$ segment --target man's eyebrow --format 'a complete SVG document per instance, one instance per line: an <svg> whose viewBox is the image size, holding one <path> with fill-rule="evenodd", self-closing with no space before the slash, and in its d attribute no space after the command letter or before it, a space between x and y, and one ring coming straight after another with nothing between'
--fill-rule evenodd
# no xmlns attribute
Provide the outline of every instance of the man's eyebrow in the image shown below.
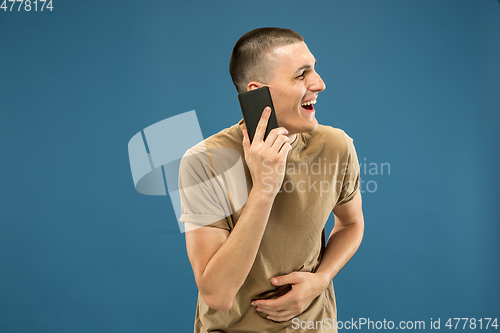
<svg viewBox="0 0 500 333"><path fill-rule="evenodd" d="M298 73L305 69L310 69L314 67L315 66L316 66L317 61L315 60L314 66L307 65L301 66L298 70L297 68L296 73Z"/></svg>

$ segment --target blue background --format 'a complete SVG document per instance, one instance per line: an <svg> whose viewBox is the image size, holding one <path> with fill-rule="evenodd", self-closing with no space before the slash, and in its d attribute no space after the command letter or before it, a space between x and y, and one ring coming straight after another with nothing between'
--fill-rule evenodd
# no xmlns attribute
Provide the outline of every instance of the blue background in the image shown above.
<svg viewBox="0 0 500 333"><path fill-rule="evenodd" d="M390 175L362 175L363 180L377 182L376 192L364 192L365 238L358 252L334 280L340 321L363 317L374 320L426 320L441 318L441 330L448 317L500 317L499 179L500 43L500 3L495 0L411 0L295 1L212 2L122 1L53 1L54 11L34 12L0 11L0 172L0 332L191 332L196 305L197 289L169 197L143 196L134 190L126 145L132 136L149 125L187 111L196 110L204 138L236 123L241 117L237 97L228 72L228 61L233 45L243 33L260 26L290 27L302 35L318 62L317 69L327 85L316 106L319 122L344 129L354 139L360 163L391 163Z"/></svg>

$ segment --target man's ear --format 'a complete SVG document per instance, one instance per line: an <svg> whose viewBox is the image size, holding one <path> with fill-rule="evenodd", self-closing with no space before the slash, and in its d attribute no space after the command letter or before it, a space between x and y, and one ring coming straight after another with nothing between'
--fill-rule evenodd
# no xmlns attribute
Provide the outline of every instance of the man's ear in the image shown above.
<svg viewBox="0 0 500 333"><path fill-rule="evenodd" d="M252 81L248 83L247 87L247 91L255 90L256 89L261 88L265 85L261 83L256 81Z"/></svg>

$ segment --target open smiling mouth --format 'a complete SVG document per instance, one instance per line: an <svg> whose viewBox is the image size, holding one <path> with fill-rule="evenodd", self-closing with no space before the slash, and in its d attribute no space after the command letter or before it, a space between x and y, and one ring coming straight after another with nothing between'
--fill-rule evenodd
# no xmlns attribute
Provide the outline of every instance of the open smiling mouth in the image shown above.
<svg viewBox="0 0 500 333"><path fill-rule="evenodd" d="M308 111L314 111L314 104L316 104L316 100L310 100L312 101L308 101L301 104L301 107L304 109Z"/></svg>

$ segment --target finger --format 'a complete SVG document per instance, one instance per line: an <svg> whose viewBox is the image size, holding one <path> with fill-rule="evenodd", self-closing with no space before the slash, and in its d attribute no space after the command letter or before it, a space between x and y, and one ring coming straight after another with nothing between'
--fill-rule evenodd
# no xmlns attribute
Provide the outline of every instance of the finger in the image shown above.
<svg viewBox="0 0 500 333"><path fill-rule="evenodd" d="M285 159L288 154L290 153L291 149L292 148L290 143L289 142L285 142L281 147L278 153L279 156L283 159ZM274 284L277 285L282 285L280 284ZM282 283L285 284L287 283Z"/></svg>
<svg viewBox="0 0 500 333"><path fill-rule="evenodd" d="M300 272L292 272L292 273L285 275L272 278L271 281L274 285L279 286L287 284L293 284L301 282L303 280L301 276Z"/></svg>
<svg viewBox="0 0 500 333"><path fill-rule="evenodd" d="M261 312L261 313L277 317L285 317L293 314L297 311L289 309L277 311L275 310L268 310L260 308L256 308L256 311Z"/></svg>
<svg viewBox="0 0 500 333"><path fill-rule="evenodd" d="M272 129L269 133L269 134L266 138L264 144L269 148L273 145L276 139L281 135L285 135L285 136L289 133L287 129L283 127L277 127L279 128Z"/></svg>
<svg viewBox="0 0 500 333"><path fill-rule="evenodd" d="M252 302L252 305L256 305L260 308L267 310L274 311L280 311L285 310L289 308L291 303L291 299L290 292L289 292L284 295L275 299L271 299L263 300L256 301L256 303Z"/></svg>
<svg viewBox="0 0 500 333"><path fill-rule="evenodd" d="M289 143L290 139L287 136L283 135L279 135L274 142L270 148L270 150L276 154L278 154L282 148L285 143Z"/></svg>
<svg viewBox="0 0 500 333"><path fill-rule="evenodd" d="M280 313L284 311L281 311L273 310L262 308L263 307L258 307L257 306L256 311L266 314L274 316L280 316Z"/></svg>
<svg viewBox="0 0 500 333"><path fill-rule="evenodd" d="M256 130L253 140L259 142L263 141L267 126L268 120L269 119L271 110L270 107L266 107L263 112L258 124Z"/></svg>

